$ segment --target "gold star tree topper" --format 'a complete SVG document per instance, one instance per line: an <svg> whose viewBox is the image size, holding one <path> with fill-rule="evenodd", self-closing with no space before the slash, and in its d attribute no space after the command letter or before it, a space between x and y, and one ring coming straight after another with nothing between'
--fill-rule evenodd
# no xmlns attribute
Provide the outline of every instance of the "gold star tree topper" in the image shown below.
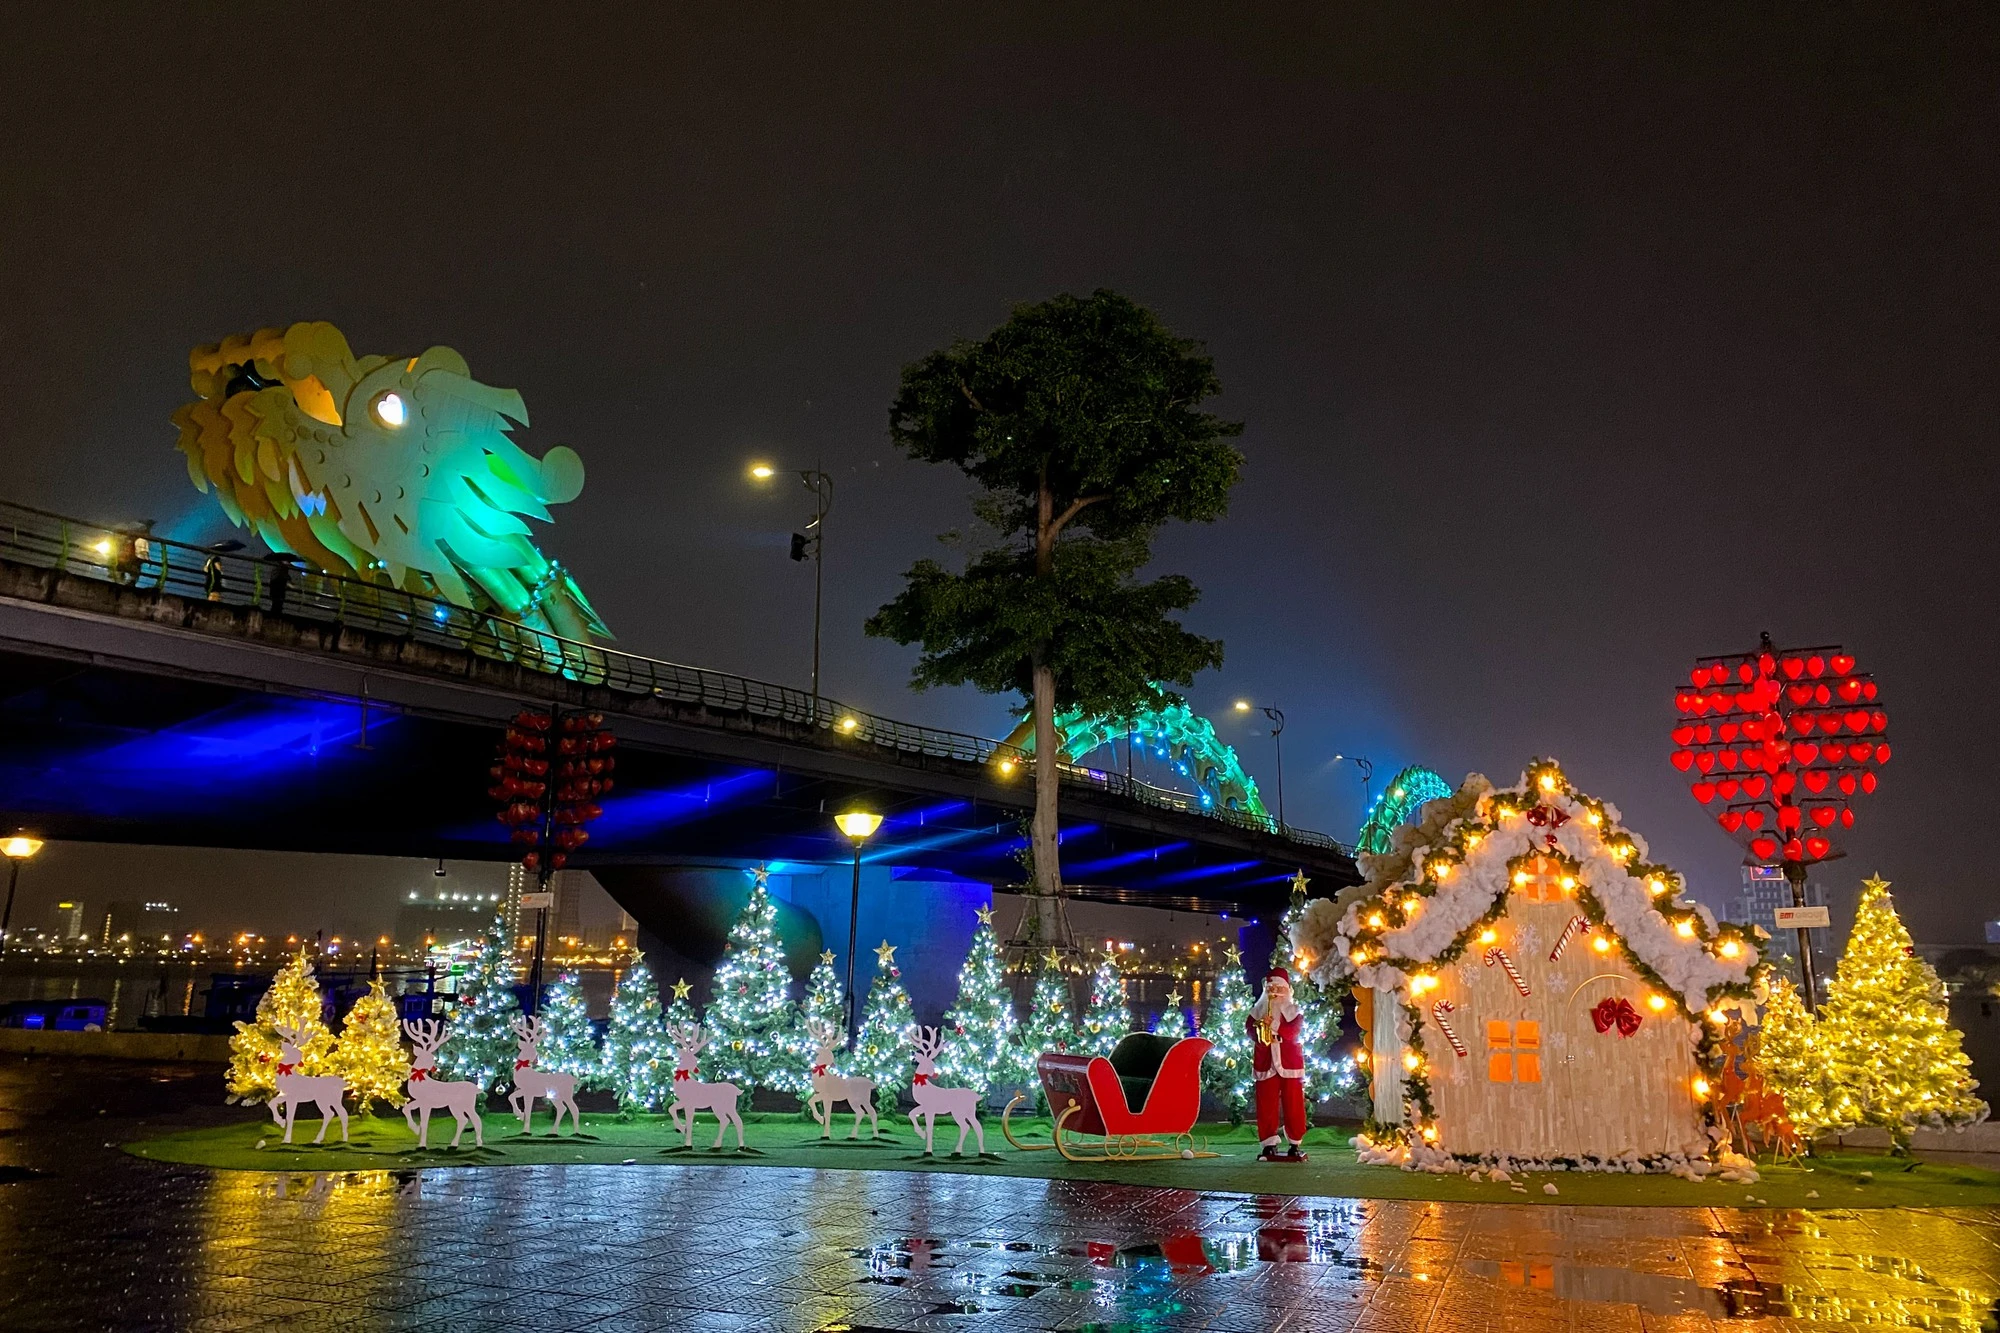
<svg viewBox="0 0 2000 1333"><path fill-rule="evenodd" d="M677 980L672 987L674 998L677 1001L686 999L691 991L692 987L683 977Z"/></svg>
<svg viewBox="0 0 2000 1333"><path fill-rule="evenodd" d="M975 914L980 926L991 926L993 918L993 909L989 906L983 906L976 909Z"/></svg>
<svg viewBox="0 0 2000 1333"><path fill-rule="evenodd" d="M831 948L823 951L819 958L821 962L830 966L835 962L835 955Z"/></svg>
<svg viewBox="0 0 2000 1333"><path fill-rule="evenodd" d="M887 969L894 967L894 957L896 946L891 945L885 939L875 951L878 961L878 968Z"/></svg>

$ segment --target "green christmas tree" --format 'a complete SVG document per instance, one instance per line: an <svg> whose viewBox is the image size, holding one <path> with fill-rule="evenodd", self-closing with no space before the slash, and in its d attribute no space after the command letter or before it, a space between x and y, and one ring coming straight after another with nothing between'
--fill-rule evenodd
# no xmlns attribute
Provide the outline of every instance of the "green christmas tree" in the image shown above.
<svg viewBox="0 0 2000 1333"><path fill-rule="evenodd" d="M1119 1041L1133 1030L1133 1020L1125 998L1123 975L1111 954L1107 953L1093 973L1089 1003L1081 1024L1081 1049L1088 1054L1109 1056Z"/></svg>
<svg viewBox="0 0 2000 1333"><path fill-rule="evenodd" d="M504 924L497 918L479 940L479 949L465 977L461 979L457 1007L450 1013L449 1036L439 1054L438 1065L446 1078L480 1082L485 1094L492 1094L510 1083L517 1042L511 1024L522 1013L513 988L516 976Z"/></svg>
<svg viewBox="0 0 2000 1333"><path fill-rule="evenodd" d="M1290 954L1293 929L1305 910L1307 879L1301 871L1294 875L1290 907L1283 916L1267 969L1286 968L1293 979L1294 999L1302 1013L1301 1043L1305 1061L1305 1092L1309 1103L1352 1091L1359 1081L1351 1066L1333 1055L1340 1032L1340 995L1309 980L1304 967Z"/></svg>
<svg viewBox="0 0 2000 1333"><path fill-rule="evenodd" d="M768 893L766 870L758 869L749 899L731 927L722 960L714 976L705 1025L717 1080L735 1083L745 1094L755 1086L803 1093L808 1089L799 1050L803 1036L798 1008L790 999L791 978L776 931L776 909Z"/></svg>
<svg viewBox="0 0 2000 1333"><path fill-rule="evenodd" d="M1894 908L1888 882L1876 877L1865 880L1853 930L1818 1018L1819 1052L1825 1073L1827 1114L1831 1126L1881 1126L1890 1132L1894 1152L1907 1153L1913 1128L1971 1124L1986 1114L1962 1046L1962 1034L1949 1025L1946 995L1935 971L1916 951Z"/></svg>
<svg viewBox="0 0 2000 1333"><path fill-rule="evenodd" d="M334 1070L343 1077L349 1098L357 1109L365 1114L375 1102L383 1102L391 1110L401 1107L407 1099L405 1087L411 1064L403 1046L401 1020L394 1000L388 994L379 976L371 981L370 989L355 1001L345 1020L333 1061Z"/></svg>
<svg viewBox="0 0 2000 1333"><path fill-rule="evenodd" d="M1155 1035L1177 1039L1191 1035L1187 1012L1182 1003L1183 997L1177 985L1167 996L1166 1003L1152 1030Z"/></svg>
<svg viewBox="0 0 2000 1333"><path fill-rule="evenodd" d="M264 1101L275 1095L275 1071L281 1060L281 1043L274 1027L284 1026L301 1034L299 1045L303 1063L297 1073L315 1075L335 1071L336 1042L323 1021L322 998L311 963L303 950L278 971L259 1003L252 1023L237 1022L231 1042L231 1061L226 1080L231 1100Z"/></svg>
<svg viewBox="0 0 2000 1333"><path fill-rule="evenodd" d="M609 1088L617 1097L621 1111L660 1110L668 1103L675 1064L665 1039L662 1014L656 983L640 955L622 978L614 992L601 1058L598 1086Z"/></svg>
<svg viewBox="0 0 2000 1333"><path fill-rule="evenodd" d="M1060 956L1052 948L1045 953L1031 998L1029 1014L1020 1029L1020 1041L1030 1085L1035 1094L1038 1107L1046 1110L1046 1098L1035 1071L1041 1055L1052 1052L1072 1052L1080 1049L1080 1034L1074 1021L1072 1010L1073 1002L1068 974L1062 970Z"/></svg>
<svg viewBox="0 0 2000 1333"><path fill-rule="evenodd" d="M817 1045L804 1033L807 1020L823 1023L842 1034L835 1048L831 1073L845 1075L849 1061L845 1049L846 1015L843 985L835 966L835 954L829 949L821 954L808 980L806 997L801 1009L799 1056L803 1065L809 1070L812 1059L817 1054ZM810 1094L809 1073L805 1093Z"/></svg>
<svg viewBox="0 0 2000 1333"><path fill-rule="evenodd" d="M900 981L901 971L894 964L895 947L885 941L876 951L878 962L875 977L870 987L852 1061L854 1075L872 1079L878 1091L876 1103L879 1108L893 1104L890 1099L909 1089L915 1061L910 1049L910 1034L915 1022L910 997Z"/></svg>
<svg viewBox="0 0 2000 1333"><path fill-rule="evenodd" d="M1751 1066L1761 1076L1767 1089L1782 1101L1787 1119L1803 1145L1809 1147L1813 1139L1829 1127L1825 1094L1827 1084L1818 1028L1791 982L1781 977L1771 983Z"/></svg>
<svg viewBox="0 0 2000 1333"><path fill-rule="evenodd" d="M957 999L944 1016L943 1028L949 1035L937 1066L942 1080L946 1085L993 1090L1025 1082L1018 1058L1020 1049L1013 1040L1016 1021L989 906L977 909L978 924L960 972Z"/></svg>
<svg viewBox="0 0 2000 1333"><path fill-rule="evenodd" d="M1211 1040L1213 1047L1203 1062L1203 1085L1228 1111L1234 1123L1239 1123L1253 1093L1252 1044L1246 1026L1252 1003L1240 952L1232 943L1225 952L1225 964L1216 979L1211 992L1202 1034Z"/></svg>
<svg viewBox="0 0 2000 1333"><path fill-rule="evenodd" d="M539 1015L545 1027L545 1034L537 1049L541 1069L576 1076L579 1088L599 1088L601 1060L579 980L574 973L563 973L549 989Z"/></svg>

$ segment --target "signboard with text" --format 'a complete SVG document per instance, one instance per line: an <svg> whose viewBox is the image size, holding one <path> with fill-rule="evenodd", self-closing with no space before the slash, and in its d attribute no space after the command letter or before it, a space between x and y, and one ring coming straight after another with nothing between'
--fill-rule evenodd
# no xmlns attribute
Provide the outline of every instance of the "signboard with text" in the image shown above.
<svg viewBox="0 0 2000 1333"><path fill-rule="evenodd" d="M520 894L520 906L523 911L552 910L554 906L554 891L531 891Z"/></svg>
<svg viewBox="0 0 2000 1333"><path fill-rule="evenodd" d="M1779 907L1774 910L1774 924L1781 929L1822 928L1830 926L1829 908L1823 906Z"/></svg>

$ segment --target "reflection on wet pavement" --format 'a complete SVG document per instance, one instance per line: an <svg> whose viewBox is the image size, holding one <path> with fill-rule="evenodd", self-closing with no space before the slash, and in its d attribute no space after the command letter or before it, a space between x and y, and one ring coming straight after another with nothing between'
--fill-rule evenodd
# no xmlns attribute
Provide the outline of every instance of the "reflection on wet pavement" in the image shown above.
<svg viewBox="0 0 2000 1333"><path fill-rule="evenodd" d="M70 1118L0 1140L0 1328L584 1329L767 1330L1215 1330L1220 1333L1370 1333L1392 1330L1992 1329L2000 1278L2000 1209L1785 1212L1468 1205L1210 1194L1063 1181L693 1166L560 1166L287 1176L166 1167L127 1158L106 1146L118 1125Z"/></svg>

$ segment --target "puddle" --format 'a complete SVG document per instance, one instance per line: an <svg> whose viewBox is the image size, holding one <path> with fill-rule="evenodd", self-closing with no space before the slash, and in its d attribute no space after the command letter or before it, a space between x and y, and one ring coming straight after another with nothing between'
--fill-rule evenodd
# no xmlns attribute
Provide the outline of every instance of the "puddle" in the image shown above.
<svg viewBox="0 0 2000 1333"><path fill-rule="evenodd" d="M16 1183L37 1179L47 1178L50 1173L15 1165L0 1165L0 1185Z"/></svg>

